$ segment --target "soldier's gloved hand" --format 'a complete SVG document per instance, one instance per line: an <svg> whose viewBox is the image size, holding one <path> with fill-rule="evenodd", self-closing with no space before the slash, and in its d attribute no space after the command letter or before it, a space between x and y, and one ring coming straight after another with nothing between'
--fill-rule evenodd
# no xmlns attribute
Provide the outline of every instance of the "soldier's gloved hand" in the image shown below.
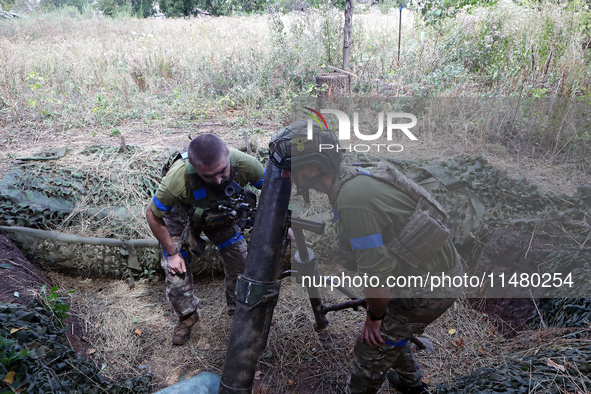
<svg viewBox="0 0 591 394"><path fill-rule="evenodd" d="M167 266L169 273L174 274L172 275L183 274L186 272L186 267L184 259L181 254L182 253L177 253L173 255L168 257L168 261Z"/></svg>

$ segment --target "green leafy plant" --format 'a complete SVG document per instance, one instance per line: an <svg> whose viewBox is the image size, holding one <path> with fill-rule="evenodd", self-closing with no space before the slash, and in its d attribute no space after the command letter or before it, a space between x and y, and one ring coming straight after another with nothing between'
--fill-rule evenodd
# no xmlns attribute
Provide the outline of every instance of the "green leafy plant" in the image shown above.
<svg viewBox="0 0 591 394"><path fill-rule="evenodd" d="M48 292L47 287L45 283L41 288L40 292L40 296L44 306L50 311L51 311L56 321L63 326L63 320L67 319L70 315L68 313L71 307L64 301L68 298L59 293L57 286L52 287ZM70 294L75 292L78 290L68 290L65 294Z"/></svg>
<svg viewBox="0 0 591 394"><path fill-rule="evenodd" d="M453 18L460 10L464 9L469 11L472 7L479 6L490 6L496 4L497 0L416 0L412 2L412 7L420 13L427 26L438 26L442 20L446 18Z"/></svg>

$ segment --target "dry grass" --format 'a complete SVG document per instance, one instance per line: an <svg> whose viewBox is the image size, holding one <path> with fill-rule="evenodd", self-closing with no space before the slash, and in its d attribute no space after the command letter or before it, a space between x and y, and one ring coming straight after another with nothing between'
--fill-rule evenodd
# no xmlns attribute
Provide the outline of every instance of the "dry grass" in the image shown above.
<svg viewBox="0 0 591 394"><path fill-rule="evenodd" d="M35 147L67 143L74 147L86 142L118 144L117 132L125 136L128 143L160 148L170 142L184 147L187 135L213 131L238 144L244 131L261 146L287 121L294 98L305 97L325 63L340 66L342 14L334 10L313 10L285 15L167 20L107 19L89 15L47 14L17 21L0 21L0 125L0 143L3 149L0 174L5 172L15 150L34 152ZM588 55L582 48L584 11L544 3L535 11L508 1L500 1L497 7L477 9L471 14L462 13L435 30L424 27L417 15L405 9L403 13L401 60L397 62L396 11L385 15L375 11L356 12L352 69L360 78L353 82L353 96L510 97L579 96L588 94L589 74ZM584 174L591 166L587 158L589 137L581 127L575 133L554 135L556 128L525 146L518 146L518 156L487 134L467 132L462 119L451 119L444 129L431 123L417 144L407 153L414 157L425 146L427 154L448 157L464 152L498 156L518 171L534 158L531 170L548 160L570 172L574 162ZM540 184L564 179L551 170L541 175ZM531 151L536 143L548 148L551 156ZM564 181L553 189L563 191Z"/></svg>
<svg viewBox="0 0 591 394"><path fill-rule="evenodd" d="M164 299L164 282L142 280L131 290L125 282L100 279L82 279L51 273L50 277L60 289L78 288L77 292L72 294L70 303L82 327L82 337L86 354L97 365L105 367L104 375L112 379L134 376L140 372L139 366L147 365L154 375L154 391L204 371L221 373L232 319L225 314L222 280L200 277L196 283L195 292L203 300L200 320L189 344L181 347L173 347L170 339L176 316ZM290 279L285 279L282 285L281 295L275 311L267 348L260 358L257 393L297 392L338 393L342 391L351 368L352 347L365 319L364 313L346 310L329 314L329 327L321 333L315 332L309 302L302 288ZM436 349L433 354L418 353L419 362L425 367L425 380L433 384L450 382L454 376L467 374L482 366L489 365L500 353L502 339L496 334L493 324L483 315L474 311L465 301L459 301L429 328L424 336L432 340ZM325 294L325 302L329 304L345 300L340 294ZM449 335L449 329L456 329L455 334ZM385 387L383 393L395 392Z"/></svg>
<svg viewBox="0 0 591 394"><path fill-rule="evenodd" d="M200 119L210 114L213 108L249 108L251 120L284 116L292 97L303 96L324 64L340 66L343 15L332 9L311 9L307 12L282 15L167 20L107 19L86 15L48 14L15 22L2 21L0 25L0 69L4 84L0 85L2 117L5 123L38 121L58 125L61 130L96 124L117 127L124 119L136 119L148 124L171 115ZM352 53L352 71L361 77L354 84L354 94L377 96L412 96L475 97L485 93L503 97L562 94L568 96L587 94L589 70L581 44L584 39L582 24L585 12L548 3L536 11L510 1L500 1L497 7L477 9L471 15L462 13L436 30L425 28L417 14L405 9L400 64L397 60L397 26L392 26L397 13L383 14L373 11L355 14L354 47Z"/></svg>

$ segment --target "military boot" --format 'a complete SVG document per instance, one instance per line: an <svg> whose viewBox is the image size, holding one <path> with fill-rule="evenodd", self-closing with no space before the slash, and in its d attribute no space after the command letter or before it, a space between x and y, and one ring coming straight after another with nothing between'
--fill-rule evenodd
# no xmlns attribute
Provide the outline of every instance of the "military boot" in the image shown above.
<svg viewBox="0 0 591 394"><path fill-rule="evenodd" d="M175 327L173 331L172 343L176 345L183 345L189 340L191 332L192 327L198 322L199 316L197 310L186 316L179 317L179 322Z"/></svg>
<svg viewBox="0 0 591 394"><path fill-rule="evenodd" d="M417 386L408 386L402 382L398 373L394 370L390 370L386 375L387 379L391 385L395 388L400 392L404 394L426 394L430 393L428 387L425 383L421 382L421 384Z"/></svg>

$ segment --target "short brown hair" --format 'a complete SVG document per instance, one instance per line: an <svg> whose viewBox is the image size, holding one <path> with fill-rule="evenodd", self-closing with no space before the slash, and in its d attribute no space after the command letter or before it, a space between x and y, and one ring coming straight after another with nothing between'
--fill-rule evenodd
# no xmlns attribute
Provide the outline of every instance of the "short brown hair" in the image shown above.
<svg viewBox="0 0 591 394"><path fill-rule="evenodd" d="M190 163L194 166L198 166L211 165L216 163L226 155L228 151L224 142L218 137L212 134L205 134L195 137L190 143L188 149L188 155Z"/></svg>

